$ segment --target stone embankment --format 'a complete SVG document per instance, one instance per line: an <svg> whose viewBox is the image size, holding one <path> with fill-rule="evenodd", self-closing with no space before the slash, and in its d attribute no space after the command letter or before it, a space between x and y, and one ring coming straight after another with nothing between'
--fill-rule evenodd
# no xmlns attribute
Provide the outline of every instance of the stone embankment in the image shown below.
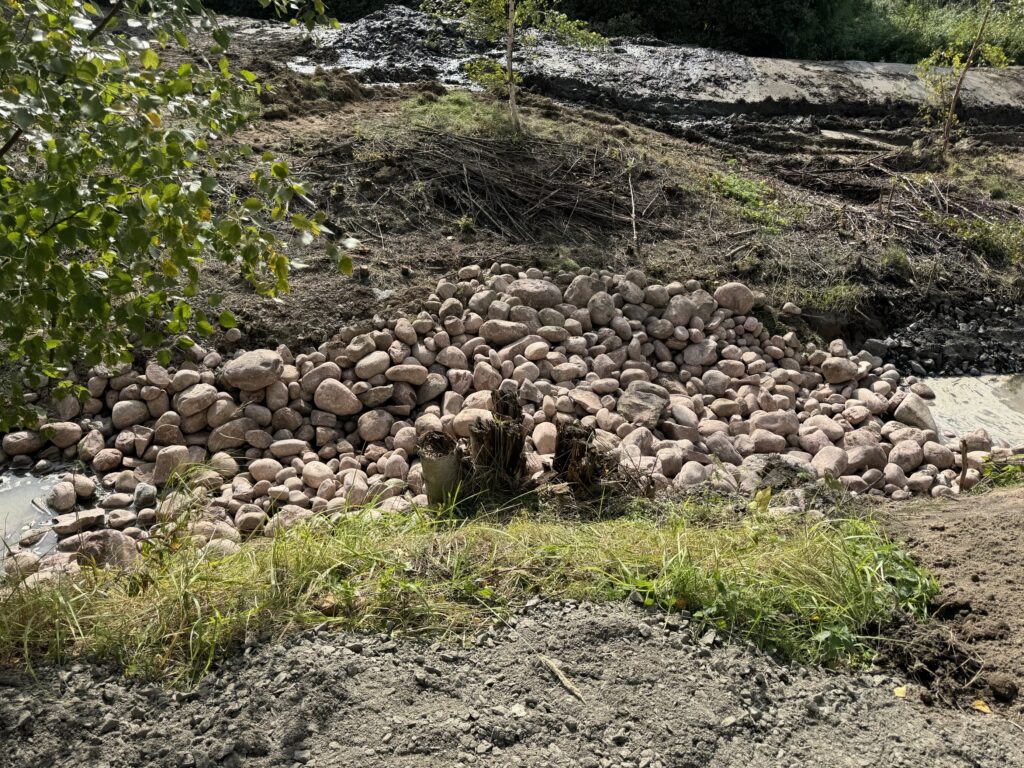
<svg viewBox="0 0 1024 768"><path fill-rule="evenodd" d="M496 264L461 268L456 280L441 280L419 314L346 328L316 350L297 354L285 347L247 351L224 362L220 353L192 346L192 358L171 371L151 361L144 369L92 370L85 383L91 398L55 404L60 416L36 429L13 432L3 437L0 461L25 470L46 462L78 462L92 471L69 476L53 488L47 500L55 515L52 527L60 538L56 551L41 559L26 549L13 554L17 567L35 579L76 567L84 555L100 563L127 563L151 526L186 519L192 534L215 553L232 552L245 537L286 528L312 516L342 514L371 503L383 513L427 504L417 446L424 434L438 430L467 439L474 424L492 419L493 392L510 389L522 403L530 471L542 473L554 453L559 420L578 420L632 472L645 474L660 490L685 489L707 483L723 491L752 491L770 455L815 478L833 477L850 491L906 499L913 494L952 495L976 484L993 443L982 430L961 440L940 434L927 404L929 388L864 350L854 355L841 340L822 348L800 342L794 333L773 334L753 312L757 298L744 284L728 282L710 294L695 281L655 284L640 271L551 274ZM191 466L190 488L159 492Z"/></svg>

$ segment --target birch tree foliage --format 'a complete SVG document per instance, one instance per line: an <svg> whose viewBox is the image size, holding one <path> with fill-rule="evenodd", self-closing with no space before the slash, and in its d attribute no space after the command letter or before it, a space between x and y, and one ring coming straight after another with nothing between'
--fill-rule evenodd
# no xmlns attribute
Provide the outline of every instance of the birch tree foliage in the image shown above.
<svg viewBox="0 0 1024 768"><path fill-rule="evenodd" d="M288 246L294 238L307 242L328 232L286 163L229 139L254 117L260 84L252 72L233 69L226 55L229 37L199 0L120 0L107 7L80 0L5 0L0 9L0 430L31 422L34 414L26 404L27 392L50 387L56 396L84 396L70 374L74 367L129 361L138 345L159 350L162 360L170 357L169 345L189 328L204 336L234 324L233 316L218 309L219 297L197 302L200 267L205 258L231 264L266 297L288 290ZM311 25L324 17L322 0L299 7L288 0L260 0ZM242 192L226 189L217 174L229 157L251 169ZM351 271L351 261L328 240L326 247L343 271ZM198 51L189 44L200 29L211 43Z"/></svg>
<svg viewBox="0 0 1024 768"><path fill-rule="evenodd" d="M442 0L425 4L444 15L464 17L471 36L502 45L504 53L502 62L487 57L472 60L466 68L471 79L487 88L507 95L513 132L520 133L522 129L516 97L521 78L515 67L515 56L520 49L534 47L540 33L564 44L585 47L595 47L606 43L604 38L588 29L584 22L572 19L556 9L557 0Z"/></svg>

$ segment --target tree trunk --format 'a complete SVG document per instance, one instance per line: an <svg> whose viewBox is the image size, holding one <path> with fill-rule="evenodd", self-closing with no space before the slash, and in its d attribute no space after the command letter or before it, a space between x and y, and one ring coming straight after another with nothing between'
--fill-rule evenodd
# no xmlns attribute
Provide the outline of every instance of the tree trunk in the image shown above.
<svg viewBox="0 0 1024 768"><path fill-rule="evenodd" d="M508 0L508 21L506 55L506 72L508 83L508 91L510 115L512 127L515 134L520 134L522 130L516 97L516 87L514 65L514 57L516 26L516 0Z"/></svg>
<svg viewBox="0 0 1024 768"><path fill-rule="evenodd" d="M947 156L951 140L952 132L956 119L957 107L964 82L968 72L971 68L983 42L993 8L993 1L989 0L988 4L977 34L973 42L967 58L956 82L949 104L943 127L942 150L943 159Z"/></svg>
<svg viewBox="0 0 1024 768"><path fill-rule="evenodd" d="M496 490L516 490L521 486L525 467L525 434L522 410L516 393L505 390L500 390L492 393L494 404L494 419L489 422L479 421L471 427L471 453L478 479L483 481L488 488Z"/></svg>

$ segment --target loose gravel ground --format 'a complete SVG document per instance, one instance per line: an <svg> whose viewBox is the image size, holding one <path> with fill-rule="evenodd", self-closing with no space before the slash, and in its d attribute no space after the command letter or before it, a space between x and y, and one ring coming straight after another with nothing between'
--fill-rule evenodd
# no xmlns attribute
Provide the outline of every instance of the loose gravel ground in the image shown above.
<svg viewBox="0 0 1024 768"><path fill-rule="evenodd" d="M691 635L688 626L629 606L539 605L469 648L324 633L262 646L213 672L195 692L174 694L152 685L134 684L86 666L40 670L37 680L7 678L0 700L0 764L12 768L44 766L400 766L581 766L683 767L688 766L1024 766L1024 736L1000 716L925 707L912 696L897 698L892 690L903 682L887 673L837 674L782 665L750 647L722 645L716 637ZM551 665L564 674L567 685L560 682Z"/></svg>

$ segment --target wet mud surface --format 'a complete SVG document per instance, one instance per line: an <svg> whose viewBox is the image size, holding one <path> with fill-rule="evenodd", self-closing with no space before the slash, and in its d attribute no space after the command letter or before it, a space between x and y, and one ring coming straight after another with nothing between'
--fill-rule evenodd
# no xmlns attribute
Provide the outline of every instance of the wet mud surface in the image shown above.
<svg viewBox="0 0 1024 768"><path fill-rule="evenodd" d="M35 683L5 678L0 693L0 761L12 768L51 766L418 766L684 767L709 766L1024 766L1024 737L999 716L927 707L913 697L899 698L892 691L904 681L885 672L853 676L790 668L742 645L721 646L713 635L696 636L684 623L623 606L541 605L468 648L332 634L310 635L255 649L210 675L195 692L174 694L148 685L127 683L82 665L59 673L44 669Z"/></svg>
<svg viewBox="0 0 1024 768"><path fill-rule="evenodd" d="M654 40L611 39L608 45L592 49L573 49L543 40L533 49L521 54L518 63L528 89L567 101L681 121L700 115L758 114L768 116L830 115L867 116L909 119L915 117L926 94L911 65L858 62L819 62L760 58L686 45L667 45ZM402 6L391 6L337 30L317 31L310 53L297 63L340 67L360 74L365 81L396 83L430 80L465 86L464 63L481 55L498 57L501 52L465 36L460 22L442 19ZM972 73L965 83L964 104L969 116L993 123L1016 124L1024 113L1024 79L1019 68ZM261 39L304 34L265 21L235 20L236 34Z"/></svg>

